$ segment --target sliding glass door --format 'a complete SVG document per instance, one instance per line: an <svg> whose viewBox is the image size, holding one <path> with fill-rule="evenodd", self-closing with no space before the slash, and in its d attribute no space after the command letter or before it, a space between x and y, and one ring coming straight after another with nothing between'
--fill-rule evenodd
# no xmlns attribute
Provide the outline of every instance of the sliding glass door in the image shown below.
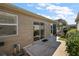
<svg viewBox="0 0 79 59"><path fill-rule="evenodd" d="M34 37L34 41L44 38L44 23L38 22L34 22L33 24L34 36L33 34Z"/></svg>
<svg viewBox="0 0 79 59"><path fill-rule="evenodd" d="M33 37L34 35L34 41L41 39L40 38L40 31L39 33L40 29L39 23L35 22L34 21L33 27L34 33Z"/></svg>
<svg viewBox="0 0 79 59"><path fill-rule="evenodd" d="M44 37L44 29L45 31L44 27L44 23L40 23L40 39L43 39Z"/></svg>

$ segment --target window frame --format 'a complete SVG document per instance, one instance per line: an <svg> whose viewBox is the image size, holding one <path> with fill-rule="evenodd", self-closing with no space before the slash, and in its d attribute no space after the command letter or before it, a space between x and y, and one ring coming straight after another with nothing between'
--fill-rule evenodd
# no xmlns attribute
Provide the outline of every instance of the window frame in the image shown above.
<svg viewBox="0 0 79 59"><path fill-rule="evenodd" d="M9 37L14 36L18 36L18 15L16 15L14 14L1 11L0 10L0 14L4 13L6 15L11 16L15 16L16 18L15 17L16 21L15 19L16 23L14 24L10 24L4 23L0 23L0 25L5 25L12 26L16 26L16 34L7 35L9 34L1 36L0 37Z"/></svg>

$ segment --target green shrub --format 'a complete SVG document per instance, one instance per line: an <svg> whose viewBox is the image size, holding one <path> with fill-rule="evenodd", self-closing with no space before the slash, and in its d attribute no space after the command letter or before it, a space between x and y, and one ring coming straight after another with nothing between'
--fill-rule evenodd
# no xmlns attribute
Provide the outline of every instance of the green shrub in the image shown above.
<svg viewBox="0 0 79 59"><path fill-rule="evenodd" d="M72 32L68 32L68 34L66 35L68 35L66 39L67 39L66 42L66 47L67 45L66 50L69 54L69 55L74 56L79 56L79 32L74 31L76 32L70 31Z"/></svg>
<svg viewBox="0 0 79 59"><path fill-rule="evenodd" d="M72 33L78 31L76 29L72 29L67 32L68 33Z"/></svg>
<svg viewBox="0 0 79 59"><path fill-rule="evenodd" d="M66 35L66 39L69 35L69 37L72 35L74 35L72 34L78 31L76 29L72 29L68 31Z"/></svg>

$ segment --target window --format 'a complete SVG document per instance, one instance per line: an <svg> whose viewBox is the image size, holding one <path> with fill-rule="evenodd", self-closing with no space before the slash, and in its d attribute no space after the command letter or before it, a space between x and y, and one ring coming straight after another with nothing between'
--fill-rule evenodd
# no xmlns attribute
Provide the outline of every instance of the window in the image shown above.
<svg viewBox="0 0 79 59"><path fill-rule="evenodd" d="M0 36L2 37L3 36L16 35L17 33L18 28L17 27L18 25L18 21L16 20L18 20L16 15L4 12L1 12L0 10Z"/></svg>
<svg viewBox="0 0 79 59"><path fill-rule="evenodd" d="M44 23L36 22L34 22L34 27L33 25L34 33L34 41L44 38Z"/></svg>

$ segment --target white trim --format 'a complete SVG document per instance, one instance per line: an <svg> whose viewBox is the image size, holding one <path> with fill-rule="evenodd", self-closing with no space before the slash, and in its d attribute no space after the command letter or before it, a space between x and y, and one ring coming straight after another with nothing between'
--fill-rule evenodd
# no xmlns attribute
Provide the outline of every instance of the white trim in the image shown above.
<svg viewBox="0 0 79 59"><path fill-rule="evenodd" d="M12 36L17 36L17 34L13 35L5 35L7 36L3 35L5 36L0 36L0 38L3 37L12 37L10 36L14 37Z"/></svg>
<svg viewBox="0 0 79 59"><path fill-rule="evenodd" d="M0 23L0 25L12 25L10 26L14 25L18 25L16 24L8 24Z"/></svg>
<svg viewBox="0 0 79 59"><path fill-rule="evenodd" d="M16 28L17 32L17 36L18 34L18 26L19 28L18 23L18 16L16 16L17 18L16 22L17 24L17 30Z"/></svg>
<svg viewBox="0 0 79 59"><path fill-rule="evenodd" d="M6 37L13 36L17 36L18 34L18 16L14 14L7 13L2 11L0 11L0 14L3 13L9 16L15 16L16 18L15 17L16 21L16 24L12 24L8 23L10 24L4 23L0 23L0 25L6 25L13 26L11 25L16 26L16 34L8 35L0 36L1 37Z"/></svg>

